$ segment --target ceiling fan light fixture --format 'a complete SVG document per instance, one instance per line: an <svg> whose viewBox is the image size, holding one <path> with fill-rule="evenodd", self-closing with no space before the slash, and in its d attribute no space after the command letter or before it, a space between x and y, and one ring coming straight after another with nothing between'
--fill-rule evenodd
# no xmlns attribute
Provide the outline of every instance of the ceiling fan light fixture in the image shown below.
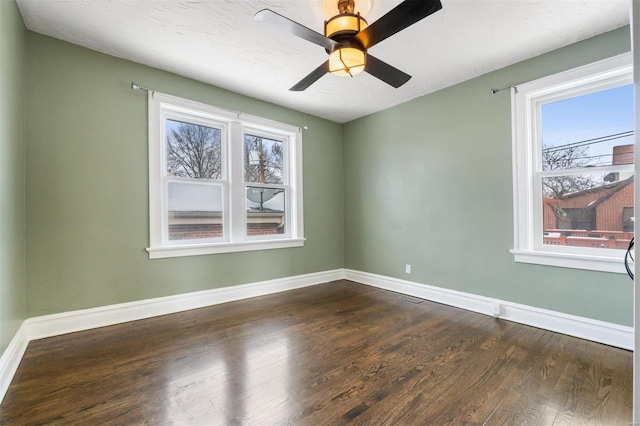
<svg viewBox="0 0 640 426"><path fill-rule="evenodd" d="M356 8L360 2L357 0L322 0L322 6L328 5L332 1L337 6L338 14L325 21L324 35L317 32L269 9L260 10L255 15L255 19L280 27L294 35L324 48L329 55L328 59L292 87L291 91L303 91L327 73L351 77L363 71L396 88L406 83L411 76L367 53L370 48L408 27L442 9L441 0L404 0L369 26Z"/></svg>
<svg viewBox="0 0 640 426"><path fill-rule="evenodd" d="M362 50L352 47L345 47L334 50L329 57L329 71L335 75L352 77L361 72L365 69L366 54Z"/></svg>
<svg viewBox="0 0 640 426"><path fill-rule="evenodd" d="M330 38L335 36L346 35L351 36L363 30L368 27L367 21L358 14L344 13L335 16L325 22L325 37Z"/></svg>

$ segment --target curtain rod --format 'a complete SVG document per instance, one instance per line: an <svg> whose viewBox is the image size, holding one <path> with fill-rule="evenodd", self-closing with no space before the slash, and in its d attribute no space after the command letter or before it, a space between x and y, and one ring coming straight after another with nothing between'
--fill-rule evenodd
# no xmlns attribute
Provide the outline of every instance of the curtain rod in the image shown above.
<svg viewBox="0 0 640 426"><path fill-rule="evenodd" d="M131 89L134 90L144 90L152 93L152 97L156 92L156 90L148 87L142 86L134 82L131 82ZM299 128L306 131L308 130L308 126L303 126L299 127ZM242 114L242 113L237 111L232 111L237 114L237 115L239 119Z"/></svg>

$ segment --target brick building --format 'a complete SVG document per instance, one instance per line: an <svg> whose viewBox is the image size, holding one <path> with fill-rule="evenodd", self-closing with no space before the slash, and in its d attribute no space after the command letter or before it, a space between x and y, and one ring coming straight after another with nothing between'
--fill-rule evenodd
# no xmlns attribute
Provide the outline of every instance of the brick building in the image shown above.
<svg viewBox="0 0 640 426"><path fill-rule="evenodd" d="M222 216L221 212L216 212L182 211L171 214L169 220L169 240L175 240L217 238L222 237L223 233L222 220ZM280 234L284 233L284 212L264 209L263 211L255 210L251 210L247 212L247 236Z"/></svg>
<svg viewBox="0 0 640 426"><path fill-rule="evenodd" d="M633 218L634 194L633 175L624 180L614 182L590 189L573 193L557 198L546 198L544 202L543 223L545 231L552 230L572 229L573 230L633 232Z"/></svg>
<svg viewBox="0 0 640 426"><path fill-rule="evenodd" d="M568 194L555 198L545 198L543 204L543 216L544 244L593 247L625 248L634 232L634 180L633 173L611 173L605 176L603 185L597 187ZM634 150L633 144L613 146L613 154L612 165L633 164Z"/></svg>

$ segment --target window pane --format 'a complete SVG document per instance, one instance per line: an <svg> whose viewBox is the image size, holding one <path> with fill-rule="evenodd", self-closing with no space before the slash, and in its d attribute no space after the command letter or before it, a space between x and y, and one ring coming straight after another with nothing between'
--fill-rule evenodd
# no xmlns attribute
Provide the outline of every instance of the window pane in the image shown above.
<svg viewBox="0 0 640 426"><path fill-rule="evenodd" d="M279 188L247 187L247 227L246 232L248 236L285 234L285 191Z"/></svg>
<svg viewBox="0 0 640 426"><path fill-rule="evenodd" d="M244 154L245 182L279 184L283 184L283 164L284 160L283 153L283 142L278 140L274 140L263 137L246 134L244 136Z"/></svg>
<svg viewBox="0 0 640 426"><path fill-rule="evenodd" d="M569 246L626 249L633 234L634 224L633 208L634 204L634 192L633 173L586 174L543 178L543 244Z"/></svg>
<svg viewBox="0 0 640 426"><path fill-rule="evenodd" d="M174 176L195 178L222 179L221 142L221 129L172 120L166 120L167 148L167 173Z"/></svg>
<svg viewBox="0 0 640 426"><path fill-rule="evenodd" d="M542 170L551 170L625 164L633 164L633 84L622 86L542 105L541 110L542 134Z"/></svg>
<svg viewBox="0 0 640 426"><path fill-rule="evenodd" d="M221 185L177 182L169 182L168 187L168 240L174 240L219 238L223 236L222 205L222 189Z"/></svg>

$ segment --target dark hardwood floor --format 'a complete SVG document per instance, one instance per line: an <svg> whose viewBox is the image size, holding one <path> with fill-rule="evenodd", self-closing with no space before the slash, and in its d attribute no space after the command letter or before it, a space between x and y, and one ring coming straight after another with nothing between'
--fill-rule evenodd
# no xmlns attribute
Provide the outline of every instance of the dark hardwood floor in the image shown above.
<svg viewBox="0 0 640 426"><path fill-rule="evenodd" d="M0 425L57 424L103 425L110 424L197 425L247 424L313 425L356 423L380 425L471 424L587 424L622 425L631 423L632 387L632 352L428 302L416 304L398 299L398 294L346 281L341 281L303 289L31 342L0 409Z"/></svg>

